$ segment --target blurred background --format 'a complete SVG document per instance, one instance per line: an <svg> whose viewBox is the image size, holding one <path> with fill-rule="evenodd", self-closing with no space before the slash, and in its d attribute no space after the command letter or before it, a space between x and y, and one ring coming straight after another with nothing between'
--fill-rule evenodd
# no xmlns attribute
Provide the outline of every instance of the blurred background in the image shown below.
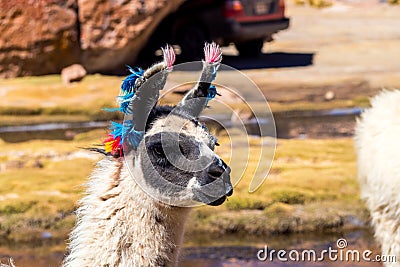
<svg viewBox="0 0 400 267"><path fill-rule="evenodd" d="M335 245L338 238L346 238L351 249L369 249L378 255L380 250L373 239L367 209L360 198L352 136L356 118L364 108L369 106L369 98L383 89L400 88L400 1L356 0L185 0L158 1L120 0L0 0L0 261L13 256L18 266L58 266L64 256L67 236L75 222L74 211L84 189L83 184L100 156L81 149L103 142L110 121L123 119L118 114L102 111L106 107L114 107L121 82L128 73L125 65L145 67L162 58L159 48L167 43L172 44L178 56L178 63L201 59L203 43L213 41L223 46L223 63L241 71L257 85L268 101L274 116L278 137L275 157L268 178L256 192L248 193L248 187L257 163L257 153L251 153L248 166L232 197L220 207L202 207L194 209L188 222L181 266L382 266L378 263L309 262L303 263L258 262L256 252L265 246L275 249L324 249ZM223 95L223 101L231 103L249 131L251 150L256 151L269 144L268 137L262 136L253 128L252 115L247 106L232 95ZM228 158L231 147L225 132L217 128L221 145L218 153ZM183 85L163 98L162 103L175 103L189 87ZM185 71L176 71L174 80L185 82ZM239 88L251 99L253 88ZM232 114L217 109L228 121ZM234 149L247 149L239 144Z"/></svg>

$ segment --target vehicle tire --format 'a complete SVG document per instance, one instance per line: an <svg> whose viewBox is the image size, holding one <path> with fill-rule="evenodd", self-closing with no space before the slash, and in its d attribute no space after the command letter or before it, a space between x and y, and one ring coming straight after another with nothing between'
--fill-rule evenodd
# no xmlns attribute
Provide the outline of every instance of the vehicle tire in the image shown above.
<svg viewBox="0 0 400 267"><path fill-rule="evenodd" d="M203 51L204 43L208 40L207 36L205 32L201 27L191 25L191 26L185 27L180 30L178 35L177 42L181 49L181 56L180 56L182 60L191 61L201 60L203 57Z"/></svg>
<svg viewBox="0 0 400 267"><path fill-rule="evenodd" d="M235 45L241 56L251 57L255 57L260 55L264 43L264 39L254 39L256 40L252 40L244 42L239 43L235 43Z"/></svg>

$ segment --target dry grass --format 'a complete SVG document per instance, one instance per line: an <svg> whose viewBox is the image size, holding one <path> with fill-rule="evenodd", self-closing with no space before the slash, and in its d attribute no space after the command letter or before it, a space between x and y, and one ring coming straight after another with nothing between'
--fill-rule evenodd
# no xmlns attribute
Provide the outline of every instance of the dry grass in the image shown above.
<svg viewBox="0 0 400 267"><path fill-rule="evenodd" d="M311 6L319 8L327 7L332 5L333 3L332 1L322 0L293 0L295 4L300 5L305 5L307 3Z"/></svg>
<svg viewBox="0 0 400 267"><path fill-rule="evenodd" d="M235 188L234 195L220 207L203 207L195 209L188 223L188 235L203 232L224 234L229 233L267 234L273 233L330 230L346 227L343 223L344 218L351 215L364 219L365 209L358 197L358 185L356 181L355 157L351 139L320 140L279 140L274 163L270 175L261 187L256 192L249 194L248 188L261 146L260 139L254 138L250 140L252 150L248 168L239 184ZM75 154L80 148L99 142L104 136L103 129L83 134L77 135L73 141L32 141L14 144L0 143L0 236L16 240L38 239L43 231L48 231L55 237L64 239L74 223L73 211L83 190L82 184L94 166L95 158L87 158L87 154ZM230 150L227 137L220 137L219 153L228 161ZM234 149L240 152L244 149L240 142ZM239 172L238 166L232 166L233 173Z"/></svg>
<svg viewBox="0 0 400 267"><path fill-rule="evenodd" d="M0 106L5 107L27 107L25 108L63 107L69 110L84 108L93 108L102 107L103 105L113 103L119 87L123 78L121 77L95 75L87 76L83 81L69 85L63 85L60 75L48 75L50 76L29 77L25 77L3 80L2 87L6 93L6 97L1 98L0 102Z"/></svg>
<svg viewBox="0 0 400 267"><path fill-rule="evenodd" d="M122 117L116 112L107 112L101 109L108 107L115 107L115 101L123 77L92 75L88 76L81 82L67 86L62 83L59 75L51 75L47 76L14 78L1 81L0 114L0 126L57 122L74 122L118 119ZM336 99L332 101L307 101L304 97L297 99L298 91L286 90L285 98L279 98L269 102L272 112L315 110L361 106L368 106L370 100L366 97L357 95L342 99ZM183 96L176 94L168 94L161 102L165 104L175 104ZM239 102L233 102L228 105L235 109L247 109L247 104ZM265 104L252 103L252 107L261 110L265 110ZM226 112L226 107L219 109L216 105L215 112ZM261 89L264 87L273 88L273 85L260 83ZM270 94L267 89L266 95Z"/></svg>
<svg viewBox="0 0 400 267"><path fill-rule="evenodd" d="M3 80L1 86L3 95L0 99L0 115L4 116L8 116L9 120L13 118L17 119L21 116L36 115L36 122L42 122L55 121L54 116L59 121L104 120L114 118L116 114L102 111L103 107L113 107L123 77L94 75L88 76L81 82L72 84L67 86L62 83L60 75L48 75L50 76L30 77L26 77ZM4 120L1 124L5 125Z"/></svg>

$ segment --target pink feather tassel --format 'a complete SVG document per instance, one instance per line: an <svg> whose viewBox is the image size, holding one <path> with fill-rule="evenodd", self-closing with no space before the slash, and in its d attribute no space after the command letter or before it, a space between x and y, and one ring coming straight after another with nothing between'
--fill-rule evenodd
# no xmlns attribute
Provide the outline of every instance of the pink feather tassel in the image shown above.
<svg viewBox="0 0 400 267"><path fill-rule="evenodd" d="M167 68L168 69L172 69L172 67L175 61L175 54L173 48L170 46L168 45L164 48L162 48L163 56L165 64Z"/></svg>
<svg viewBox="0 0 400 267"><path fill-rule="evenodd" d="M210 44L208 43L206 43L204 48L205 60L206 62L211 63L220 63L222 59L222 51L219 46L215 43L214 42Z"/></svg>

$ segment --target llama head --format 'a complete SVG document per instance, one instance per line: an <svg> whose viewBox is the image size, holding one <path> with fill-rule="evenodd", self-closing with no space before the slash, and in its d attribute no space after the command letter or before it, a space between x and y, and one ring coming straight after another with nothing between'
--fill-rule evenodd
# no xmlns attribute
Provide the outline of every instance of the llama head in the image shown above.
<svg viewBox="0 0 400 267"><path fill-rule="evenodd" d="M157 106L159 91L165 86L167 74L171 71L175 56L171 47L164 49L164 61L155 65L144 71L132 71L135 77L128 77L123 84L134 89L124 91L131 96L122 99L121 107L126 113L124 123L121 128L125 161L130 168L137 183L150 195L163 202L171 205L186 206L201 202L211 205L220 205L225 201L226 197L231 195L233 190L230 178L230 169L225 163L214 151L217 140L208 130L206 126L199 121L198 117L209 101L216 93L215 87L211 85L221 60L221 50L214 44L205 44L205 58L200 79L197 83L176 106Z"/></svg>
<svg viewBox="0 0 400 267"><path fill-rule="evenodd" d="M190 119L174 114L173 108L169 114L156 118L140 143L133 159L133 165L137 172L135 176L143 177L141 185L153 196L167 203L177 205L191 205L192 201L200 202L212 205L220 205L225 201L226 197L232 195L232 185L230 181L230 169L225 163L214 151L216 144L216 139L203 124L194 119Z"/></svg>

